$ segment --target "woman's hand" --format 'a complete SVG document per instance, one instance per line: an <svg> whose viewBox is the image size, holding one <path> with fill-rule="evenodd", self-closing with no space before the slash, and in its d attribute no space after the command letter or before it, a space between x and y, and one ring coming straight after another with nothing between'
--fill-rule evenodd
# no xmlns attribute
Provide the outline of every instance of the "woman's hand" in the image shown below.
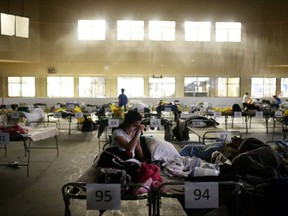
<svg viewBox="0 0 288 216"><path fill-rule="evenodd" d="M145 126L142 124L140 124L136 129L136 131L142 133L140 132L144 131Z"/></svg>

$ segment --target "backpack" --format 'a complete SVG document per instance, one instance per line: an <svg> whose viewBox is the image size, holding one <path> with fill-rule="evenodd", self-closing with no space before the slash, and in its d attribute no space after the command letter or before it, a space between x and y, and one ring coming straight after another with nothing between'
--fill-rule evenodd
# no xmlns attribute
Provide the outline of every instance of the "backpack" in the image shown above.
<svg viewBox="0 0 288 216"><path fill-rule="evenodd" d="M141 162L136 159L130 157L127 153L127 152L121 150L116 147L110 147L103 151L100 155L100 157L98 163L98 167L105 168L112 168L120 170L124 170L130 177L132 182L136 181L137 177L137 172L140 168L141 166Z"/></svg>
<svg viewBox="0 0 288 216"><path fill-rule="evenodd" d="M85 118L84 123L83 121L81 130L84 131L93 131L98 129L98 126L96 122L93 122L91 118Z"/></svg>
<svg viewBox="0 0 288 216"><path fill-rule="evenodd" d="M131 182L131 178L127 173L125 170L123 170L112 168L104 168L98 167L96 171L97 181L95 182L99 183L103 183L108 184L106 183L117 184L127 184ZM122 186L121 188L121 195L124 195L125 193L129 188L130 187L123 188Z"/></svg>

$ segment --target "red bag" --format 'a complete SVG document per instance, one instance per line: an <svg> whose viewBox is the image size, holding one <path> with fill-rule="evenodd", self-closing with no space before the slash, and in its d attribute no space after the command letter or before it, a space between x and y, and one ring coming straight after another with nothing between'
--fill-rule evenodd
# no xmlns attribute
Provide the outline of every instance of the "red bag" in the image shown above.
<svg viewBox="0 0 288 216"><path fill-rule="evenodd" d="M140 168L138 172L138 182L140 183L144 182L149 178L151 177L153 181L157 181L162 182L162 177L160 175L160 167L154 164L152 164L142 163Z"/></svg>
<svg viewBox="0 0 288 216"><path fill-rule="evenodd" d="M26 133L24 129L18 125L13 125L15 126L2 127L4 126L0 127L0 131L2 131L2 133L9 133L10 135L10 141L17 141L23 139L21 135L19 134L24 134Z"/></svg>

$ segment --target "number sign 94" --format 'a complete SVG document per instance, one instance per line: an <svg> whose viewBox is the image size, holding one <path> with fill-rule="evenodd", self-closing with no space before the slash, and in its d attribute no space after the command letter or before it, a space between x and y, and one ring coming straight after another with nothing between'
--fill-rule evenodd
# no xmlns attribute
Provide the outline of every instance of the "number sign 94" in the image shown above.
<svg viewBox="0 0 288 216"><path fill-rule="evenodd" d="M219 206L219 186L217 182L185 182L185 208L191 208L195 209L204 208L218 208Z"/></svg>

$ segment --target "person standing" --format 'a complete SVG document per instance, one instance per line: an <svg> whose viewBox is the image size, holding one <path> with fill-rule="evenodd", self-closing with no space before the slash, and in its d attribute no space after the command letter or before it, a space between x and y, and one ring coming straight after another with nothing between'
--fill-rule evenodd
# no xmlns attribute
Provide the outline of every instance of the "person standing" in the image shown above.
<svg viewBox="0 0 288 216"><path fill-rule="evenodd" d="M124 110L126 111L128 100L127 96L124 94L125 89L123 87L121 90L121 93L118 97L118 106L120 107L124 106Z"/></svg>
<svg viewBox="0 0 288 216"><path fill-rule="evenodd" d="M247 108L248 104L248 100L251 98L249 98L249 94L247 91L243 97L242 101L243 109Z"/></svg>
<svg viewBox="0 0 288 216"><path fill-rule="evenodd" d="M273 99L271 106L273 108L279 108L279 106L282 102L280 98L276 95L275 96L274 94Z"/></svg>

